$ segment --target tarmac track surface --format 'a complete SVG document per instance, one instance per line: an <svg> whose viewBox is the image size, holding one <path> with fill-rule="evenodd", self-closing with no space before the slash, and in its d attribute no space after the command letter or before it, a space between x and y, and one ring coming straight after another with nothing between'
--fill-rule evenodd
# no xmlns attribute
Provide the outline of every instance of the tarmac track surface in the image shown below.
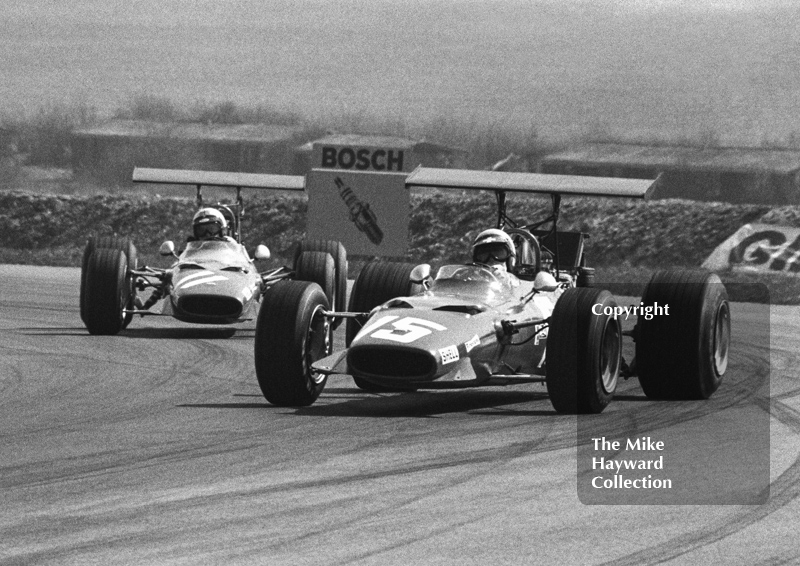
<svg viewBox="0 0 800 566"><path fill-rule="evenodd" d="M576 492L576 417L556 415L541 385L400 394L370 394L357 389L349 378L332 377L316 405L301 409L273 408L262 398L252 369L253 322L236 328L185 325L169 318L138 318L117 337L91 337L78 316L79 269L0 265L0 564L428 564L783 564L800 562L800 369L800 308L772 307L767 322L764 307L733 304L734 344L728 376L714 398L721 413L740 402L752 402L769 414L771 450L770 495L762 505L583 505ZM696 404L648 401L634 379L621 385L616 399L600 418L618 435L658 432L692 418ZM771 348L751 337L770 323ZM760 397L753 391L768 377L771 393ZM335 338L341 346L343 326Z"/></svg>

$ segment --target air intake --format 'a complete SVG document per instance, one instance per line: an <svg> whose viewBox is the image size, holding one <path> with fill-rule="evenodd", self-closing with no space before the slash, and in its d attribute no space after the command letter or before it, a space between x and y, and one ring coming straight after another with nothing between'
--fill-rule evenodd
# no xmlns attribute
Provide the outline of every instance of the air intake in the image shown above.
<svg viewBox="0 0 800 566"><path fill-rule="evenodd" d="M436 372L436 359L429 353L417 350L395 349L388 349L384 347L361 346L353 348L348 352L348 367L354 375L380 377L391 379L424 380L431 378Z"/></svg>
<svg viewBox="0 0 800 566"><path fill-rule="evenodd" d="M238 318L242 312L242 305L237 299L229 297L210 295L193 295L180 298L178 304L178 308L182 311L190 315L199 316L208 316L224 318Z"/></svg>

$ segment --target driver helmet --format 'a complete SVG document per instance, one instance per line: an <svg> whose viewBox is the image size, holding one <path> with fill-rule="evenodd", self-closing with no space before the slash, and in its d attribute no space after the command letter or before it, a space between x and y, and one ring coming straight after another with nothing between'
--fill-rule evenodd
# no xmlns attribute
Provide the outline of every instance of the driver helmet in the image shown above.
<svg viewBox="0 0 800 566"><path fill-rule="evenodd" d="M516 263L516 250L512 239L510 235L503 231L497 228L484 230L476 237L472 245L472 258L474 262L494 266L504 266L508 271L512 271Z"/></svg>
<svg viewBox="0 0 800 566"><path fill-rule="evenodd" d="M217 237L224 237L227 232L227 222L223 214L218 210L214 208L202 208L194 215L192 223L193 225L193 234L196 239L209 239Z"/></svg>

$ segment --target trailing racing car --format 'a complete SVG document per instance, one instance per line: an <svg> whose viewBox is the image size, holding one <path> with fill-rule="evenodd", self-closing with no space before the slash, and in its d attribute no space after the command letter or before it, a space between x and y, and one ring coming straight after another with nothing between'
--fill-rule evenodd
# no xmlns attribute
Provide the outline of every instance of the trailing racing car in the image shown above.
<svg viewBox="0 0 800 566"><path fill-rule="evenodd" d="M304 190L304 177L290 176L135 168L133 182L152 183L188 184L197 186L197 211L193 219L193 232L182 250L177 251L173 241L165 241L159 250L161 255L174 257L175 261L170 268L139 267L136 247L129 238L110 236L94 236L89 238L84 250L80 294L80 315L91 334L113 335L128 326L135 315L155 315L170 316L183 322L206 324L231 324L255 319L264 291L276 282L285 279L313 282L321 288L331 305L343 304L346 291L347 263L346 252L341 243L329 240L305 240L296 247L292 268L280 267L260 272L255 263L271 256L265 245L256 246L251 257L242 241L241 222L244 210L241 188L263 188ZM236 203L203 205L201 186L236 187ZM139 295L147 290L152 291L145 301ZM152 309L162 298L161 309Z"/></svg>
<svg viewBox="0 0 800 566"><path fill-rule="evenodd" d="M656 271L645 288L635 329L623 332L619 318L622 308L609 291L593 287L593 270L587 266L584 250L586 233L559 231L557 225L562 195L648 198L656 181L488 171L466 171L420 167L407 177L406 186L495 191L498 205L497 226L478 235L473 247L472 264L442 266L434 276L430 266L376 261L365 265L352 287L348 310L336 313L317 284L298 281L278 282L265 294L255 336L255 370L261 390L271 404L291 406L309 405L317 399L331 374L349 374L362 389L382 391L458 388L544 382L554 408L561 413L599 413L610 403L620 379L637 376L646 395L653 398L708 398L719 386L727 367L730 337L730 312L725 287L716 275L695 271ZM513 222L506 212L507 192L549 194L553 213L539 222L524 224ZM330 336L333 320L347 318L346 349L332 353ZM635 358L628 363L621 356L624 336L635 339Z"/></svg>

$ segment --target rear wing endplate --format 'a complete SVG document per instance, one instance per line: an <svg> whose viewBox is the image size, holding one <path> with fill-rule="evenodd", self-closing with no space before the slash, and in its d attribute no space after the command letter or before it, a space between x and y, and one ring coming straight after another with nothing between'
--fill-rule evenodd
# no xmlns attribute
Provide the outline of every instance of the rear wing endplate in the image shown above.
<svg viewBox="0 0 800 566"><path fill-rule="evenodd" d="M434 168L418 167L406 179L406 187L425 187L449 189L483 190L573 196L622 197L647 199L652 196L657 180L551 174Z"/></svg>
<svg viewBox="0 0 800 566"><path fill-rule="evenodd" d="M132 181L140 183L167 184L180 184L200 186L212 186L257 189L290 190L303 191L305 186L305 176L227 172L169 169L147 168L136 167L133 172Z"/></svg>

